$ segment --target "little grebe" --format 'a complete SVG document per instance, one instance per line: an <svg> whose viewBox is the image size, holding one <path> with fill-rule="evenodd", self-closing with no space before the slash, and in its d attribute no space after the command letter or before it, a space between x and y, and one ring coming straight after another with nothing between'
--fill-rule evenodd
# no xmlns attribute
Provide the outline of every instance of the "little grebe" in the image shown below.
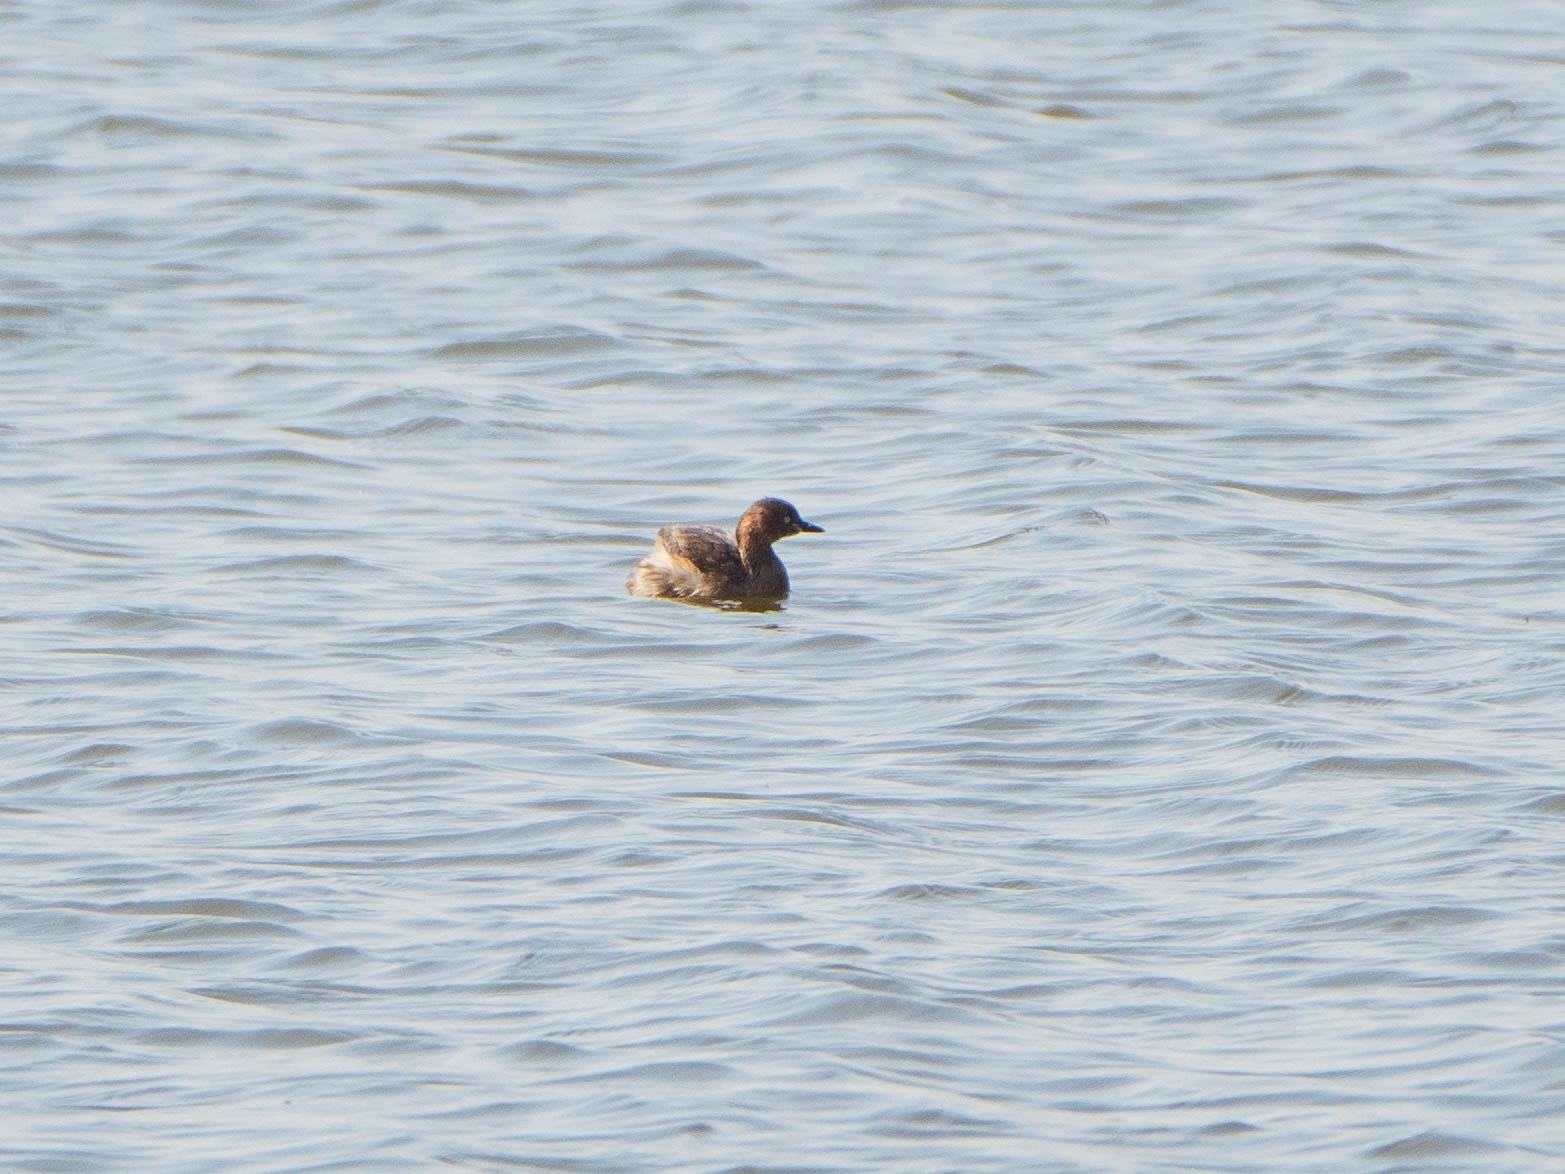
<svg viewBox="0 0 1565 1174"><path fill-rule="evenodd" d="M774 498L764 498L751 505L739 519L733 538L717 527L701 525L669 525L659 530L653 550L636 565L626 584L631 595L697 601L736 601L786 598L790 587L786 570L772 549L773 542L798 533L823 533L822 527L804 521L790 503Z"/></svg>

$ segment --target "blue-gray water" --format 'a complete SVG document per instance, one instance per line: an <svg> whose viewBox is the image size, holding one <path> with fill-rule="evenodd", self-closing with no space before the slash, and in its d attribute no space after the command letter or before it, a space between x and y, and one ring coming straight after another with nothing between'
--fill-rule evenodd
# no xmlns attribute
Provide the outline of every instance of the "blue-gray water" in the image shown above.
<svg viewBox="0 0 1565 1174"><path fill-rule="evenodd" d="M0 6L0 746L0 1166L21 1171L1126 1172L1543 1171L1565 1162L1565 507L1565 28L1555 3L800 3L19 0ZM780 613L727 612L625 598L623 577L664 522L724 522L760 494L784 495L828 531L782 545L796 593Z"/></svg>

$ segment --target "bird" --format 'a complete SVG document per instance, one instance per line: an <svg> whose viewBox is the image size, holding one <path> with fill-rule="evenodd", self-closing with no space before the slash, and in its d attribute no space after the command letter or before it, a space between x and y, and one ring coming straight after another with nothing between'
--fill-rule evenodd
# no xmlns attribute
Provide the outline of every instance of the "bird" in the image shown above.
<svg viewBox="0 0 1565 1174"><path fill-rule="evenodd" d="M788 597L790 584L785 568L771 547L775 541L801 533L823 533L823 527L803 520L792 503L768 496L751 504L740 517L733 536L713 525L677 524L660 528L652 551L638 562L626 582L630 595L701 602L775 601Z"/></svg>

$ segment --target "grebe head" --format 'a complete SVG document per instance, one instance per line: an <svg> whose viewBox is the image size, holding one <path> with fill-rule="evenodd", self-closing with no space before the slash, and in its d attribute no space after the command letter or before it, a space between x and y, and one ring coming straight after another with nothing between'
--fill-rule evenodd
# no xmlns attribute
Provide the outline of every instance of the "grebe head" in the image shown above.
<svg viewBox="0 0 1565 1174"><path fill-rule="evenodd" d="M740 533L751 532L756 533L768 543L800 533L822 533L823 528L802 519L795 507L784 500L768 497L760 500L751 505L740 519L738 529Z"/></svg>

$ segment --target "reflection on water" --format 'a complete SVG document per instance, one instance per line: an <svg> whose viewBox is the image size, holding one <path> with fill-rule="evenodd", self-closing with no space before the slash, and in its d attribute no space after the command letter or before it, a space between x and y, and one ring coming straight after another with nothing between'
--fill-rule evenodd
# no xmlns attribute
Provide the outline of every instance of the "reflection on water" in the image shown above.
<svg viewBox="0 0 1565 1174"><path fill-rule="evenodd" d="M33 1L6 12L4 469L5 1031L14 1055L4 1164L29 1170L534 1169L1540 1170L1565 1154L1558 1035L1538 1013L1562 983L1556 871L1565 639L1559 419L1558 22L1541 8L1303 6L1236 24L1228 5L648 6L293 4L286 18L205 0L161 11ZM659 519L718 517L779 486L831 539L787 546L788 604L655 607L622 592Z"/></svg>

